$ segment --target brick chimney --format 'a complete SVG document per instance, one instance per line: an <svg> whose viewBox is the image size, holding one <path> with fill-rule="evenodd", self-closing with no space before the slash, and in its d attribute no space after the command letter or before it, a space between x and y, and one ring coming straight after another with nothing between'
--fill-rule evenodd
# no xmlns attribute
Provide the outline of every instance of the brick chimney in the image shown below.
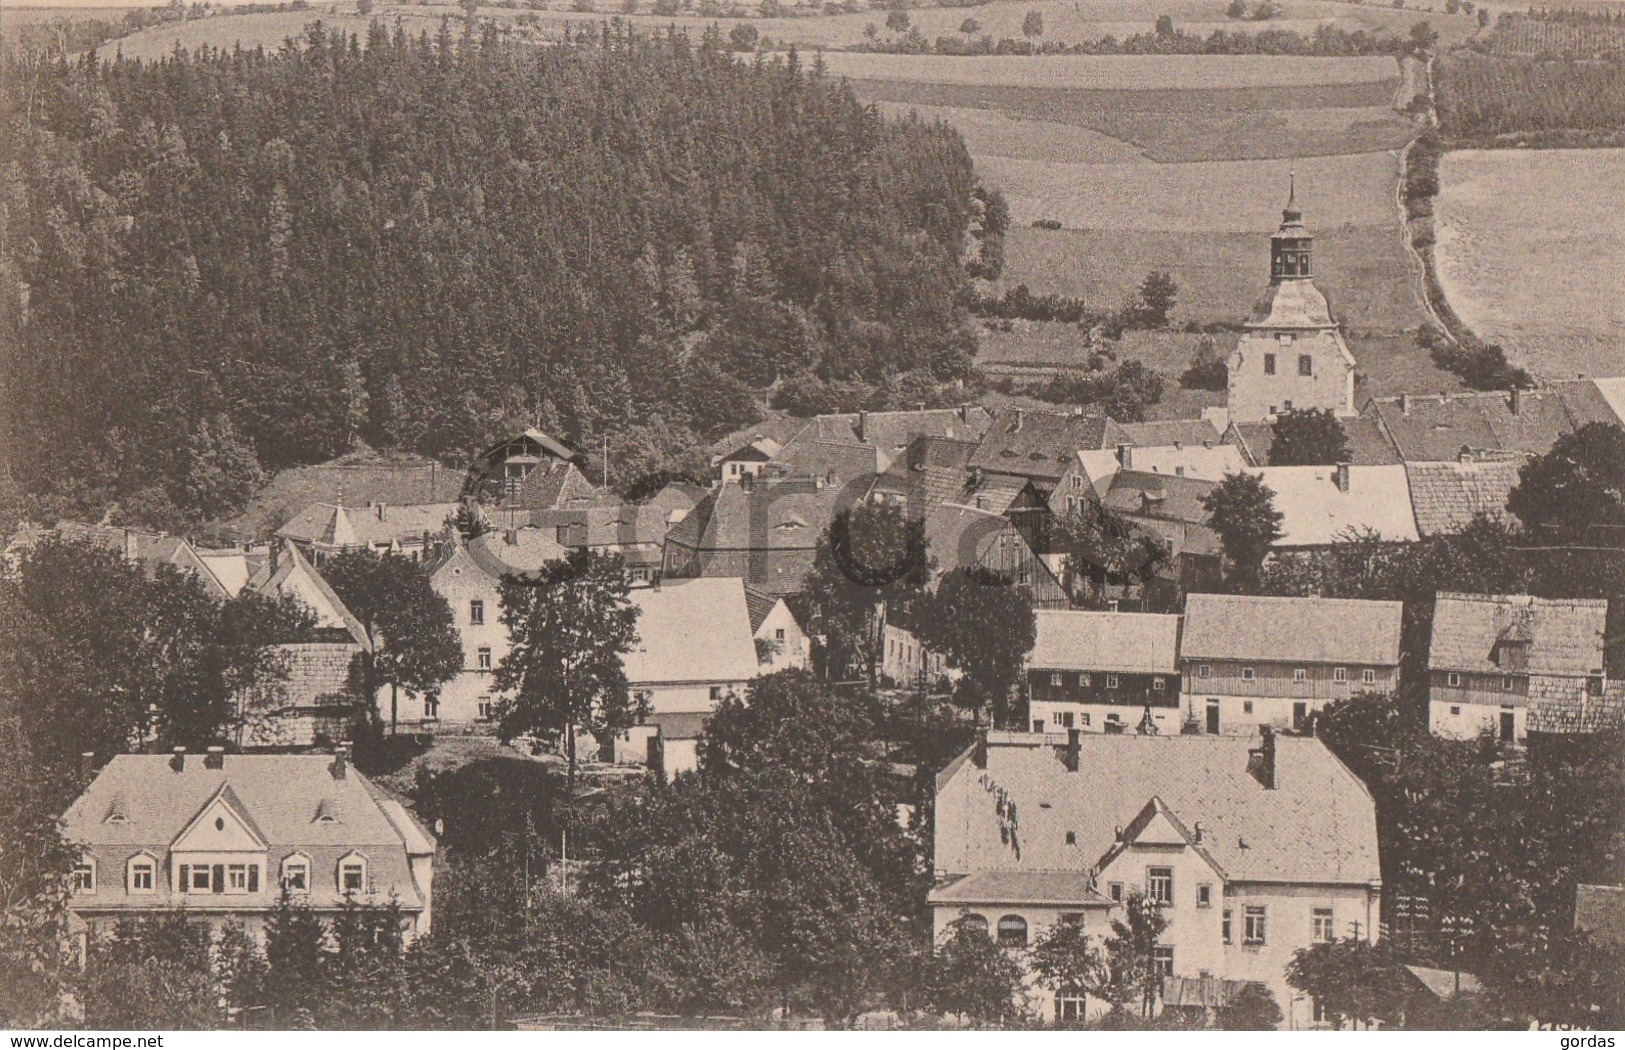
<svg viewBox="0 0 1625 1050"><path fill-rule="evenodd" d="M384 501L378 501L375 505L376 516L377 520L381 521L385 520L387 505Z"/></svg>
<svg viewBox="0 0 1625 1050"><path fill-rule="evenodd" d="M1272 790L1276 789L1276 740L1273 728L1266 723L1260 727L1261 741L1260 746L1249 750L1249 770L1265 789Z"/></svg>
<svg viewBox="0 0 1625 1050"><path fill-rule="evenodd" d="M1339 491L1345 493L1350 492L1350 485L1351 463L1344 461L1335 465L1335 482Z"/></svg>
<svg viewBox="0 0 1625 1050"><path fill-rule="evenodd" d="M1521 390L1516 385L1510 388L1509 397L1509 410L1514 417L1521 415Z"/></svg>
<svg viewBox="0 0 1625 1050"><path fill-rule="evenodd" d="M857 436L860 443L868 441L868 412L860 410L857 414Z"/></svg>
<svg viewBox="0 0 1625 1050"><path fill-rule="evenodd" d="M969 420L970 403L962 402L958 407L958 413L961 423L968 424Z"/></svg>
<svg viewBox="0 0 1625 1050"><path fill-rule="evenodd" d="M224 766L224 746L211 746L206 749L205 764L206 769L222 770Z"/></svg>
<svg viewBox="0 0 1625 1050"><path fill-rule="evenodd" d="M1073 727L1068 729L1068 738L1064 753L1064 764L1067 772L1075 773L1079 771L1081 760L1081 729Z"/></svg>
<svg viewBox="0 0 1625 1050"><path fill-rule="evenodd" d="M1402 416L1408 416L1410 404L1408 394L1403 392L1399 395L1398 404Z"/></svg>
<svg viewBox="0 0 1625 1050"><path fill-rule="evenodd" d="M170 763L171 768L178 773L184 772L185 766L186 748L183 746L177 746L172 748L172 757Z"/></svg>
<svg viewBox="0 0 1625 1050"><path fill-rule="evenodd" d="M350 741L342 741L334 749L334 760L330 768L333 779L339 781L343 781L347 779L350 760L351 746Z"/></svg>
<svg viewBox="0 0 1625 1050"><path fill-rule="evenodd" d="M1020 433L1024 422L1024 410L1017 407L1014 411L1014 424L1009 433Z"/></svg>
<svg viewBox="0 0 1625 1050"><path fill-rule="evenodd" d="M95 755L93 751L81 752L79 766L79 778L81 784L87 784L94 778L95 770Z"/></svg>
<svg viewBox="0 0 1625 1050"><path fill-rule="evenodd" d="M1133 464L1132 445L1128 443L1119 443L1117 446L1117 458L1122 469L1127 470L1133 470Z"/></svg>

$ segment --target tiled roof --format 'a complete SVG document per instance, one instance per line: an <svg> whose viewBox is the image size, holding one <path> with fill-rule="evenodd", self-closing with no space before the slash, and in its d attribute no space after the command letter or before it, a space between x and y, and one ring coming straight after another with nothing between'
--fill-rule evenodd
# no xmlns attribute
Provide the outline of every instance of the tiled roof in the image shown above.
<svg viewBox="0 0 1625 1050"><path fill-rule="evenodd" d="M1023 904L1110 908L1114 902L1090 887L1090 880L1087 871L981 871L955 877L937 886L930 892L928 902L933 905Z"/></svg>
<svg viewBox="0 0 1625 1050"><path fill-rule="evenodd" d="M1122 459L1126 456L1131 470L1138 472L1183 477L1216 482L1248 465L1242 449L1238 445L1216 443L1211 445L1152 446L1136 447L1120 452L1116 450L1090 450L1077 453L1078 462L1096 488L1103 488L1113 474L1122 469Z"/></svg>
<svg viewBox="0 0 1625 1050"><path fill-rule="evenodd" d="M1446 462L1412 463L1405 466L1418 533L1425 538L1459 531L1481 513L1500 521L1507 517L1506 502L1510 491L1518 484L1520 464L1514 461L1491 461L1487 462Z"/></svg>
<svg viewBox="0 0 1625 1050"><path fill-rule="evenodd" d="M288 676L282 689L281 704L282 708L313 708L347 706L353 702L349 691L351 670L363 648L353 643L295 643L276 646L275 650L285 658Z"/></svg>
<svg viewBox="0 0 1625 1050"><path fill-rule="evenodd" d="M1605 600L1571 599L1553 600L1524 595L1493 595L1440 592L1435 599L1429 659L1431 669L1497 674L1506 670L1492 658L1498 643L1512 637L1527 638L1527 672L1539 675L1583 676L1603 667L1603 646L1608 604Z"/></svg>
<svg viewBox="0 0 1625 1050"><path fill-rule="evenodd" d="M1273 507L1282 514L1281 536L1274 545L1278 548L1325 546L1340 542L1352 533L1371 531L1390 542L1413 542L1419 538L1404 466L1350 466L1348 488L1345 492L1336 483L1336 466L1295 466L1248 468L1244 471L1258 476L1274 494Z"/></svg>
<svg viewBox="0 0 1625 1050"><path fill-rule="evenodd" d="M733 451L720 456L718 461L765 462L772 460L783 447L780 443L770 438L759 437L740 446Z"/></svg>
<svg viewBox="0 0 1625 1050"><path fill-rule="evenodd" d="M14 551L28 548L52 532L63 541L93 545L115 552L143 568L148 575L154 575L160 568L170 567L195 575L207 591L220 600L234 595L186 539L162 533L153 533L120 527L61 520L53 530L37 529L18 532L10 549Z"/></svg>
<svg viewBox="0 0 1625 1050"><path fill-rule="evenodd" d="M1203 419L1187 419L1118 424L1128 442L1140 447L1155 447L1181 445L1201 446L1205 442L1218 444L1222 435L1210 421Z"/></svg>
<svg viewBox="0 0 1625 1050"><path fill-rule="evenodd" d="M1402 459L1374 417L1361 415L1340 419L1348 444L1348 461L1357 466L1378 466L1399 464ZM1243 450L1250 466L1268 466L1270 453L1273 445L1273 425L1268 421L1233 422L1227 433L1227 440L1234 440Z"/></svg>
<svg viewBox="0 0 1625 1050"><path fill-rule="evenodd" d="M1174 615L1058 610L1036 610L1036 642L1028 663L1034 670L1069 670L1138 673L1178 673L1180 616Z"/></svg>
<svg viewBox="0 0 1625 1050"><path fill-rule="evenodd" d="M558 509L601 499L605 496L597 487L593 486L572 462L551 460L537 465L528 473L520 484L519 501L522 506L531 509Z"/></svg>
<svg viewBox="0 0 1625 1050"><path fill-rule="evenodd" d="M630 598L640 611L637 623L639 642L624 658L625 674L634 687L689 682L741 682L756 676L758 664L743 580L736 578L696 578L665 580L659 586L634 590Z"/></svg>
<svg viewBox="0 0 1625 1050"><path fill-rule="evenodd" d="M1104 735L1081 735L1079 773L1067 772L1056 747L989 744L985 769L958 759L950 783L939 787L936 809L936 868L950 873L1087 871L1115 845L1117 828L1129 826L1155 798L1187 828L1202 827L1202 846L1232 881L1369 885L1380 880L1374 803L1362 784L1317 738L1276 737L1275 789L1266 789L1249 770L1249 750L1259 743L1246 737Z"/></svg>
<svg viewBox="0 0 1625 1050"><path fill-rule="evenodd" d="M1129 515L1206 525L1209 514L1201 501L1218 486L1216 482L1129 470L1116 472L1103 502L1108 509Z"/></svg>
<svg viewBox="0 0 1625 1050"><path fill-rule="evenodd" d="M763 624L782 598L764 592L747 585L745 589L746 603L753 637L760 630Z"/></svg>
<svg viewBox="0 0 1625 1050"><path fill-rule="evenodd" d="M373 895L383 901L395 895L406 909L417 910L423 899L409 869L406 840L378 801L388 797L350 765L343 780L335 777L331 755L225 755L222 769L207 769L204 754L189 754L178 772L170 755L118 755L108 763L62 817L65 839L88 847L99 863L104 892L75 901L85 906L174 907L178 899L167 894L168 879L160 878L153 896L122 894L124 861L143 848L161 859L171 844L217 795L229 790L231 803L269 844L272 876L263 881L260 893L228 898L179 897L193 909L229 902L234 909L270 907L274 902L275 874L282 858L298 850L312 859L311 904L329 908L341 902L333 875L338 859L354 849L365 856ZM128 823L107 823L104 818L115 800L120 800L129 815ZM416 851L433 851L433 839L420 827L413 827ZM337 807L343 818L333 822L315 821L319 806Z"/></svg>
<svg viewBox="0 0 1625 1050"><path fill-rule="evenodd" d="M1453 970L1449 970L1410 964L1406 964L1404 968L1432 995L1441 1000L1447 1000L1458 994L1475 994L1484 990L1479 979L1474 974Z"/></svg>
<svg viewBox="0 0 1625 1050"><path fill-rule="evenodd" d="M723 483L668 533L671 540L699 550L813 549L843 503L855 500L853 493L842 487L805 479L772 480L763 478L748 486L732 482Z"/></svg>
<svg viewBox="0 0 1625 1050"><path fill-rule="evenodd" d="M1255 304L1246 321L1248 327L1270 328L1327 329L1334 325L1325 295L1308 279L1287 279L1273 281Z"/></svg>
<svg viewBox="0 0 1625 1050"><path fill-rule="evenodd" d="M380 504L370 507L353 507L316 502L306 508L277 530L277 537L311 545L341 547L382 545L442 533L457 513L458 504L453 503L394 506Z"/></svg>
<svg viewBox="0 0 1625 1050"><path fill-rule="evenodd" d="M980 566L983 557L998 537L1008 534L1017 537L1011 542L1021 542L1008 519L998 513L946 502L935 508L925 520L925 537L928 550L934 559L937 573L944 575L959 568Z"/></svg>
<svg viewBox="0 0 1625 1050"><path fill-rule="evenodd" d="M863 444L873 448L879 456L878 470L887 470L916 439L924 437L941 438L975 442L985 434L991 422L989 414L981 406L969 405L962 409L935 409L831 414L814 417L795 441L822 441Z"/></svg>
<svg viewBox="0 0 1625 1050"><path fill-rule="evenodd" d="M1465 450L1469 458L1518 455L1539 455L1548 452L1560 436L1590 421L1610 421L1611 410L1601 388L1590 381L1558 384L1542 389L1516 392L1479 392L1431 396L1406 395L1370 399L1362 414L1376 420L1404 462L1458 460Z"/></svg>
<svg viewBox="0 0 1625 1050"><path fill-rule="evenodd" d="M845 482L857 477L873 475L878 470L879 459L874 446L852 441L819 440L804 432L785 446L764 469L763 474L774 473L781 477L799 476L824 478L828 481Z"/></svg>
<svg viewBox="0 0 1625 1050"><path fill-rule="evenodd" d="M1071 414L1007 408L1000 411L970 461L970 466L986 472L1018 475L1051 482L1058 480L1069 467L1078 450L1115 447L1125 436L1115 422L1099 413Z"/></svg>
<svg viewBox="0 0 1625 1050"><path fill-rule="evenodd" d="M567 556L567 551L556 542L554 529L521 528L487 533L468 541L463 555L494 581L505 575L519 575L537 572L550 562L561 560Z"/></svg>
<svg viewBox="0 0 1625 1050"><path fill-rule="evenodd" d="M1395 601L1198 594L1187 596L1181 651L1182 659L1251 660L1262 662L1336 664L1389 667L1398 665L1403 604Z"/></svg>

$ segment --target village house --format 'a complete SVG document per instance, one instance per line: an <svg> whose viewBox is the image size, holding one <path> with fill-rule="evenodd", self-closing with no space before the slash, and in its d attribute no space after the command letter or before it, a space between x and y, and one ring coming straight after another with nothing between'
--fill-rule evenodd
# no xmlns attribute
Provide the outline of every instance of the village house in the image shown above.
<svg viewBox="0 0 1625 1050"><path fill-rule="evenodd" d="M783 478L764 475L760 478L747 477L719 485L665 535L660 571L665 579L701 577L743 578L750 586L766 594L787 595L799 593L813 562L817 544L840 509L857 503L872 484L873 473L844 478L832 474Z"/></svg>
<svg viewBox="0 0 1625 1050"><path fill-rule="evenodd" d="M97 546L121 555L126 561L139 566L150 576L165 568L192 575L212 598L220 601L232 596L237 592L220 580L201 551L183 537L114 526L88 524L64 520L52 528L23 526L9 540L4 554L7 568L15 568L25 551L50 536L65 542Z"/></svg>
<svg viewBox="0 0 1625 1050"><path fill-rule="evenodd" d="M1128 436L1116 422L1101 413L1080 411L1069 413L1036 411L1020 408L1005 408L998 413L969 462L968 466L984 475L1020 478L1030 481L1045 500L1050 500L1063 478L1072 468L1078 451L1112 449L1129 442Z"/></svg>
<svg viewBox="0 0 1625 1050"><path fill-rule="evenodd" d="M1401 463L1400 457L1375 420L1363 414L1339 418L1347 442L1347 461L1356 466L1380 466ZM1267 419L1248 421L1232 421L1225 430L1224 442L1238 446L1249 466L1269 466L1274 440L1274 421Z"/></svg>
<svg viewBox="0 0 1625 1050"><path fill-rule="evenodd" d="M531 427L493 444L472 459L465 475L461 499L465 503L477 503L489 506L518 506L522 483L538 467L568 462L575 458L576 453L558 440L536 428Z"/></svg>
<svg viewBox="0 0 1625 1050"><path fill-rule="evenodd" d="M717 466L719 479L723 481L737 481L745 475L756 476L780 451L783 447L771 438L760 437L716 458L713 465Z"/></svg>
<svg viewBox="0 0 1625 1050"><path fill-rule="evenodd" d="M190 754L178 747L172 755L116 755L95 776L62 818L63 839L79 848L68 905L88 938L105 934L126 918L182 913L219 931L227 923L240 923L252 937L263 938L266 921L284 889L319 916L330 918L349 901L400 907L403 934L408 941L430 933L436 841L403 806L354 768L345 745L329 755L242 755L211 748L207 754Z"/></svg>
<svg viewBox="0 0 1625 1050"><path fill-rule="evenodd" d="M1027 663L1028 717L1033 733L1063 733L1075 727L1089 733L1143 731L1170 734L1181 730L1179 650L1180 616L1174 615L1039 609L1036 613L1036 641Z"/></svg>
<svg viewBox="0 0 1625 1050"><path fill-rule="evenodd" d="M1188 718L1200 722L1206 734L1253 734L1261 725L1303 731L1312 715L1327 704L1360 693L1392 693L1396 687L1403 606L1401 602L1205 594L1187 597L1181 644L1182 691Z"/></svg>
<svg viewBox="0 0 1625 1050"><path fill-rule="evenodd" d="M317 565L338 554L353 551L367 551L404 556L414 561L429 559L455 522L459 504L431 504L411 506L392 506L375 502L364 507L350 507L340 504L316 503L307 507L277 530L277 539L292 543Z"/></svg>
<svg viewBox="0 0 1625 1050"><path fill-rule="evenodd" d="M1184 595L1195 589L1212 589L1221 577L1222 545L1219 536L1208 524L1209 514L1203 501L1217 486L1215 482L1186 477L1146 473L1135 470L1121 470L1112 476L1110 487L1101 500L1103 507L1118 517L1156 536L1166 548L1169 558L1137 596L1137 604L1148 610L1172 610L1182 607ZM1126 587L1111 597L1126 606L1135 595Z"/></svg>
<svg viewBox="0 0 1625 1050"><path fill-rule="evenodd" d="M784 597L766 594L746 586L745 590L747 606L759 663L763 674L786 670L802 670L809 667L811 644L798 616Z"/></svg>
<svg viewBox="0 0 1625 1050"><path fill-rule="evenodd" d="M1028 588L1035 608L1069 608L1071 603L1066 591L1041 552L1033 547L1032 532L1021 523L1018 508L1008 508L1004 513L953 503L945 503L936 507L924 521L925 541L939 578L960 568L986 570L1017 586ZM1039 503L1031 509L1036 513L1048 513Z"/></svg>
<svg viewBox="0 0 1625 1050"><path fill-rule="evenodd" d="M1507 499L1519 482L1521 463L1512 459L1457 462L1413 462L1404 466L1418 535L1424 539L1458 532L1480 516L1499 522L1508 522Z"/></svg>
<svg viewBox="0 0 1625 1050"><path fill-rule="evenodd" d="M1488 733L1505 746L1524 745L1532 733L1560 734L1593 731L1619 725L1625 715L1625 683L1611 673L1604 656L1609 604L1603 600L1539 598L1527 595L1494 595L1441 592L1436 596L1428 660L1429 692L1429 727L1436 735L1469 740Z"/></svg>
<svg viewBox="0 0 1625 1050"><path fill-rule="evenodd" d="M1377 941L1381 883L1374 802L1364 786L1319 740L1311 737L1168 735L1092 735L1074 727L1058 747L1048 734L988 733L937 775L934 811L934 886L928 898L938 939L957 921L980 927L1012 953L1032 946L1059 922L1079 923L1095 940L1105 940L1128 895L1138 893L1158 902L1168 923L1154 952L1167 990L1173 980L1260 981L1273 993L1288 1029L1319 1027L1315 1005L1286 984L1285 969L1296 950L1347 936ZM1045 1016L1072 1021L1106 1009L1075 988L1050 989L1029 978L1029 999Z"/></svg>
<svg viewBox="0 0 1625 1050"><path fill-rule="evenodd" d="M1051 498L1050 507L1058 515L1077 512L1087 499L1103 497L1109 490L1115 477L1121 472L1161 475L1215 483L1249 465L1239 446L1219 443L1215 437L1195 446L1178 443L1162 446L1142 446L1125 443L1112 450L1079 451Z"/></svg>
<svg viewBox="0 0 1625 1050"><path fill-rule="evenodd" d="M634 590L631 597L639 612L637 623L638 642L622 659L631 694L647 699L651 713L645 721L615 740L608 752L615 762L645 762L670 774L693 766L687 745L674 745L673 740L697 741L704 720L728 695L744 697L750 681L767 670L759 665L744 581L738 578L698 578L663 581L659 586Z"/></svg>
<svg viewBox="0 0 1625 1050"><path fill-rule="evenodd" d="M992 421L988 412L979 405L965 404L956 408L823 414L813 417L776 458L779 462L791 464L798 473L808 471L806 465L796 465L797 448L820 443L860 446L873 451L876 462L870 470L881 473L889 470L915 440L925 437L974 442L982 439Z"/></svg>
<svg viewBox="0 0 1625 1050"><path fill-rule="evenodd" d="M1241 421L1258 421L1292 409L1326 409L1340 416L1354 416L1355 360L1323 294L1313 280L1313 238L1304 225L1302 212L1296 207L1294 185L1277 232L1271 237L1271 270L1269 286L1244 323L1243 332L1227 362L1229 419Z"/></svg>
<svg viewBox="0 0 1625 1050"><path fill-rule="evenodd" d="M911 627L889 618L881 626L881 648L880 677L883 684L920 691L931 692L945 687L954 675L945 657L926 648Z"/></svg>

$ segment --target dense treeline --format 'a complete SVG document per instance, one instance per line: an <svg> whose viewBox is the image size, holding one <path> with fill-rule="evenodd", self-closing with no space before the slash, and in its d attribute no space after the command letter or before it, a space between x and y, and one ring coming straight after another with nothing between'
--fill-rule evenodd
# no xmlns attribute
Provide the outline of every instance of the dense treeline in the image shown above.
<svg viewBox="0 0 1625 1050"><path fill-rule="evenodd" d="M256 470L320 460L358 443L456 456L508 427L535 422L590 447L608 435L618 472L634 473L704 434L749 422L763 386L806 371L833 379L940 381L963 375L974 340L959 305L972 224L984 211L962 141L946 126L884 121L837 83L796 60L736 64L719 34L644 36L609 26L540 51L449 28L413 39L375 22L365 42L312 27L275 53L206 51L149 64L87 60L4 76L5 178L0 336L11 347L0 381L12 411L6 437L16 481L50 511L88 512L120 499L127 517L157 519L172 505L194 518L227 511Z"/></svg>
<svg viewBox="0 0 1625 1050"><path fill-rule="evenodd" d="M1532 145L1554 146L1617 145L1625 139L1625 61L1551 61L1465 54L1454 55L1437 64L1436 105L1442 131L1453 141L1481 141L1513 136Z"/></svg>

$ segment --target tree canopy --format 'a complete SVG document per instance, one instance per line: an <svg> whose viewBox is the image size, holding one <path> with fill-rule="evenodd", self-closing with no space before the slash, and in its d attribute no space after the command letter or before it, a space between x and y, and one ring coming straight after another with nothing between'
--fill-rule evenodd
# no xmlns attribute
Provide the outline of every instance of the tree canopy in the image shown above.
<svg viewBox="0 0 1625 1050"><path fill-rule="evenodd" d="M1243 591L1255 586L1272 545L1281 535L1282 514L1274 508L1273 493L1257 475L1238 473L1227 476L1202 500L1209 515L1209 524L1219 536L1229 571L1231 587Z"/></svg>
<svg viewBox="0 0 1625 1050"><path fill-rule="evenodd" d="M1346 461L1350 454L1348 438L1342 424L1330 410L1310 408L1306 409L1288 409L1277 416L1271 426L1272 438L1268 454L1270 466L1297 465L1330 465Z"/></svg>
<svg viewBox="0 0 1625 1050"><path fill-rule="evenodd" d="M981 567L957 568L941 578L935 591L919 602L911 621L922 644L945 657L950 665L964 674L956 691L956 702L974 711L978 719L985 707L996 725L1008 722L1011 692L1020 681L1025 661L1036 640L1036 621L1030 592L997 573Z"/></svg>
<svg viewBox="0 0 1625 1050"><path fill-rule="evenodd" d="M116 500L127 517L193 521L228 511L252 490L258 471L324 460L359 443L457 458L518 426L536 424L588 448L609 436L627 462L647 464L754 418L753 383L809 366L825 377L879 382L905 373L938 382L964 376L975 341L959 303L975 182L963 141L944 124L884 119L839 82L798 59L736 62L720 29L701 38L597 26L543 48L504 40L494 31L413 39L376 21L361 40L315 24L274 52L206 49L153 62L83 60L4 69L0 97L10 163L2 177L8 247L0 278L0 381L13 408L4 424L14 477L39 514L90 516ZM60 470L62 448L80 452L75 471Z"/></svg>

